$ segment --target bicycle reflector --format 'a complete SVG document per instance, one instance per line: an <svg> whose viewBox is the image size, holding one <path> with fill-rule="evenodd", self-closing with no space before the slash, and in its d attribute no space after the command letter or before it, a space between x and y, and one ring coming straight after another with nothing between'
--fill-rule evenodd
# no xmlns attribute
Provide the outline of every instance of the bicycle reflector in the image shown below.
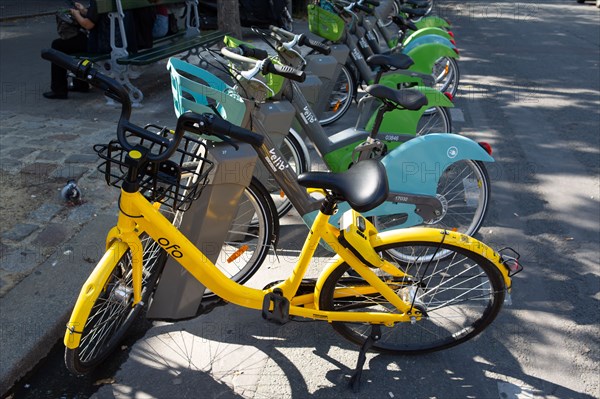
<svg viewBox="0 0 600 399"><path fill-rule="evenodd" d="M458 55L459 55L459 50L455 47L453 47L454 52Z"/></svg>
<svg viewBox="0 0 600 399"><path fill-rule="evenodd" d="M453 102L453 95L449 92L444 92L443 94L452 102Z"/></svg>
<svg viewBox="0 0 600 399"><path fill-rule="evenodd" d="M511 277L523 270L523 267L519 261L520 254L510 247L506 247L499 250L498 253L500 254L501 262L507 269L509 273L509 277Z"/></svg>
<svg viewBox="0 0 600 399"><path fill-rule="evenodd" d="M448 35L452 37L453 39L455 37L453 32L451 31L447 31Z"/></svg>
<svg viewBox="0 0 600 399"><path fill-rule="evenodd" d="M450 39L450 41L455 47L456 45L456 41L454 39Z"/></svg>
<svg viewBox="0 0 600 399"><path fill-rule="evenodd" d="M492 155L493 150L490 144L486 142L478 142L479 145L490 155Z"/></svg>

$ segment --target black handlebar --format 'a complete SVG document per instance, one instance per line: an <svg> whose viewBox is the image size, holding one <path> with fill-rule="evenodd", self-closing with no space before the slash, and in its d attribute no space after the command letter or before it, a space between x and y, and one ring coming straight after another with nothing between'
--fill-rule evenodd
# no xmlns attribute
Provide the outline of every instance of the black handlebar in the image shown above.
<svg viewBox="0 0 600 399"><path fill-rule="evenodd" d="M264 140L263 136L231 123L214 114L209 113L199 114L188 111L181 115L178 119L177 128L183 130L198 134L204 134L216 136L226 141L232 139L244 142L256 147L260 146Z"/></svg>
<svg viewBox="0 0 600 399"><path fill-rule="evenodd" d="M298 45L303 46L307 46L320 53L325 55L329 55L331 51L330 47L321 42L315 41L311 39L304 34L300 34ZM291 41L295 36L295 34L275 26L271 25L270 24L269 28L272 33L272 37L281 42L283 42L282 36L283 37Z"/></svg>
<svg viewBox="0 0 600 399"><path fill-rule="evenodd" d="M306 78L305 72L286 65L282 65L274 64L271 60L267 59L264 63L262 73L264 74L269 73L273 73L298 82L304 82Z"/></svg>
<svg viewBox="0 0 600 399"><path fill-rule="evenodd" d="M41 52L41 57L59 66L72 72L78 78L87 81L94 86L106 91L113 99L124 105L128 112L126 117L129 117L131 112L131 104L126 89L120 83L109 77L100 73L93 69L93 63L88 60L84 60L78 61L74 58L57 50L51 49L46 49Z"/></svg>
<svg viewBox="0 0 600 399"><path fill-rule="evenodd" d="M355 5L354 3L354 8L361 10L369 14L373 14L374 10L371 8L367 6L365 6L361 4L356 3Z"/></svg>
<svg viewBox="0 0 600 399"><path fill-rule="evenodd" d="M247 57L253 58L261 60L268 58L269 55L268 52L262 49L251 47L244 44L240 44L239 47L242 51L242 55L246 56Z"/></svg>
<svg viewBox="0 0 600 399"><path fill-rule="evenodd" d="M320 53L325 55L329 55L331 52L331 48L327 45L323 43L316 41L313 40L307 37L306 35L302 34L300 38L299 43L300 45L304 45L311 48L316 51Z"/></svg>
<svg viewBox="0 0 600 399"><path fill-rule="evenodd" d="M77 78L84 80L94 86L104 90L106 95L121 103L122 107L117 129L117 135L120 145L127 151L139 148L139 139L147 140L152 150L147 152L146 159L151 162L161 162L167 160L176 151L183 136L186 131L199 134L205 134L217 136L228 142L229 137L255 145L262 144L263 137L243 128L234 125L213 114L208 113L200 115L190 112L186 112L179 117L174 134L166 137L145 129L130 122L131 110L131 102L125 87L115 80L93 69L93 63L88 60L77 61L76 59L54 49L46 49L41 52L42 58L74 73Z"/></svg>
<svg viewBox="0 0 600 399"><path fill-rule="evenodd" d="M398 15L393 15L392 20L398 27L400 29L404 31L408 29L412 30L413 31L417 31L418 27L411 21Z"/></svg>
<svg viewBox="0 0 600 399"><path fill-rule="evenodd" d="M288 31L283 29L276 26L270 25L268 29L275 33L285 37L289 39L293 39L295 35L294 33Z"/></svg>
<svg viewBox="0 0 600 399"><path fill-rule="evenodd" d="M372 5L376 7L380 5L380 2L376 0L362 0L362 3L364 3Z"/></svg>
<svg viewBox="0 0 600 399"><path fill-rule="evenodd" d="M117 131L117 137L121 145L125 150L130 151L134 149L138 143L132 143L127 139L132 135L158 145L159 153L148 153L147 158L149 161L156 162L168 159L176 150L183 135L183 131L177 132L173 137L164 137L131 123L129 119L131 115L132 106L127 92L124 86L115 80L101 73L93 68L93 63L86 59L78 61L76 59L54 49L42 50L42 58L74 73L77 78L84 80L94 86L104 90L106 95L118 102L122 105L121 114L118 122Z"/></svg>

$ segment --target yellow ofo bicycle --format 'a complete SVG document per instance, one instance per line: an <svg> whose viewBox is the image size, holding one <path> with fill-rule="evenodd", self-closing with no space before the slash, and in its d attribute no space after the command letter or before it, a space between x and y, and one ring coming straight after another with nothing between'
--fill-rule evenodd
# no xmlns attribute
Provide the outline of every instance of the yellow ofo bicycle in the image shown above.
<svg viewBox="0 0 600 399"><path fill-rule="evenodd" d="M374 350L394 354L418 354L449 348L475 337L494 320L512 287L511 277L522 269L516 253L510 249L497 252L473 238L456 232L426 228L414 228L380 232L359 213L373 208L385 201L388 191L385 169L377 160L363 160L344 173L310 172L298 176L299 184L324 194L318 215L310 229L297 263L287 279L262 289L249 288L230 280L160 212L161 207L184 208L199 196L208 176L209 165L199 156L194 159L194 169L170 160L187 153L188 134L216 136L235 145L235 141L248 143L261 154L268 154L262 136L231 124L211 114L186 113L180 116L172 136L160 136L128 122L128 95L120 84L92 69L87 61L75 63L69 56L47 49L42 56L68 69L121 102L124 108L117 130L119 145L104 153L106 173L120 176L113 184L121 187L117 225L108 233L105 253L81 289L65 333L66 363L71 372L82 374L95 367L111 353L151 294L167 256L171 256L196 279L226 302L261 311L264 319L282 324L296 317L329 322L342 336L362 346L352 383L357 390L366 350ZM316 279L304 278L320 239L338 253ZM339 228L327 223L340 201L346 201L353 207L341 217ZM446 256L437 256L442 250Z"/></svg>

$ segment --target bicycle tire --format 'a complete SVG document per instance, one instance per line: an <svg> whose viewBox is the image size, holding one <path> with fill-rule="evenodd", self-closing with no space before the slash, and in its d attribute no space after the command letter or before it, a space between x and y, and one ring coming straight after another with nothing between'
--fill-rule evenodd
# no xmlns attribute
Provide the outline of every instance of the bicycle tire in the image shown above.
<svg viewBox="0 0 600 399"><path fill-rule="evenodd" d="M126 335L148 301L166 261L167 254L159 245L144 233L140 238L144 247L142 293L142 305L131 307L133 302L131 268L131 256L129 248L119 260L115 261L107 280L103 284L104 288L95 300L82 332L80 345L74 349L66 348L64 356L66 368L75 375L84 375L104 361L116 348Z"/></svg>
<svg viewBox="0 0 600 399"><path fill-rule="evenodd" d="M240 200L229 234L224 243L215 265L232 280L240 284L244 283L248 280L257 272L267 256L270 249L274 245L279 233L279 221L276 208L267 189L263 186L257 178L253 177L249 185L244 191ZM214 293L207 289L203 295L204 299L215 297ZM253 211L253 215L248 214Z"/></svg>
<svg viewBox="0 0 600 399"><path fill-rule="evenodd" d="M452 120L448 107L435 106L426 110L418 121L416 133L418 136L431 133L452 133Z"/></svg>
<svg viewBox="0 0 600 399"><path fill-rule="evenodd" d="M421 320L416 320L412 323L398 323L391 327L383 327L381 338L372 345L375 351L398 355L412 355L423 354L450 348L473 338L486 328L496 317L503 303L505 295L505 286L500 272L491 262L475 252L457 246L432 242L402 242L387 244L375 249L412 278L393 277L377 270L378 275L400 294L409 299L426 314ZM321 310L342 310L370 312L395 312L394 308L379 294L345 296L334 296L336 288L367 287L367 282L359 277L344 277L350 266L343 263L330 274L324 283L319 301ZM332 327L344 337L355 344L362 345L370 332L370 325L365 323L332 322ZM424 254L442 249L452 254L448 257L431 261L434 255L423 256L424 264L418 263L419 257L411 263L395 260L391 255L399 246L402 252L410 248L417 253Z"/></svg>
<svg viewBox="0 0 600 399"><path fill-rule="evenodd" d="M353 99L355 98L357 91L357 86L352 74L346 65L340 65L341 69L327 103L327 109L323 111L323 113L319 122L323 127L331 124L343 117L350 107Z"/></svg>
<svg viewBox="0 0 600 399"><path fill-rule="evenodd" d="M399 6L396 1L392 1L392 10L390 14L391 15L386 16L384 20L382 20L382 26L386 27L393 23L392 18L392 17L399 14L400 10Z"/></svg>
<svg viewBox="0 0 600 399"><path fill-rule="evenodd" d="M443 204L443 213L437 219L424 221L423 226L438 228L456 231L471 236L475 235L483 223L489 206L491 194L491 186L489 176L484 164L480 161L464 160L450 165L441 176L438 183L437 196ZM372 217L371 220L379 231L394 229L400 226L407 219L405 214ZM411 261L411 254L395 254L406 261ZM438 253L439 258L447 256L443 250Z"/></svg>
<svg viewBox="0 0 600 399"><path fill-rule="evenodd" d="M433 76L435 80L435 85L433 86L443 93L448 92L454 97L457 95L460 82L460 71L456 59L449 57L441 57L434 65Z"/></svg>

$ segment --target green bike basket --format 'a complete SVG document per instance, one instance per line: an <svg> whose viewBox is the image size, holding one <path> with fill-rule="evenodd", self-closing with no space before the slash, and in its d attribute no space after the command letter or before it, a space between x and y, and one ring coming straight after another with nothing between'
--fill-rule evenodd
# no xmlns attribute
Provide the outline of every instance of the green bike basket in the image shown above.
<svg viewBox="0 0 600 399"><path fill-rule="evenodd" d="M267 74L261 75L266 85L272 90L275 96L282 89L285 79L284 77L269 73ZM250 48L255 48L257 47L248 43L232 37L227 35L224 38L224 42L226 46L231 47L237 47L243 44L244 45ZM277 57L270 57L274 64L281 64Z"/></svg>
<svg viewBox="0 0 600 399"><path fill-rule="evenodd" d="M319 36L334 42L340 40L344 32L345 24L344 20L339 16L316 5L312 4L307 6L309 31Z"/></svg>

